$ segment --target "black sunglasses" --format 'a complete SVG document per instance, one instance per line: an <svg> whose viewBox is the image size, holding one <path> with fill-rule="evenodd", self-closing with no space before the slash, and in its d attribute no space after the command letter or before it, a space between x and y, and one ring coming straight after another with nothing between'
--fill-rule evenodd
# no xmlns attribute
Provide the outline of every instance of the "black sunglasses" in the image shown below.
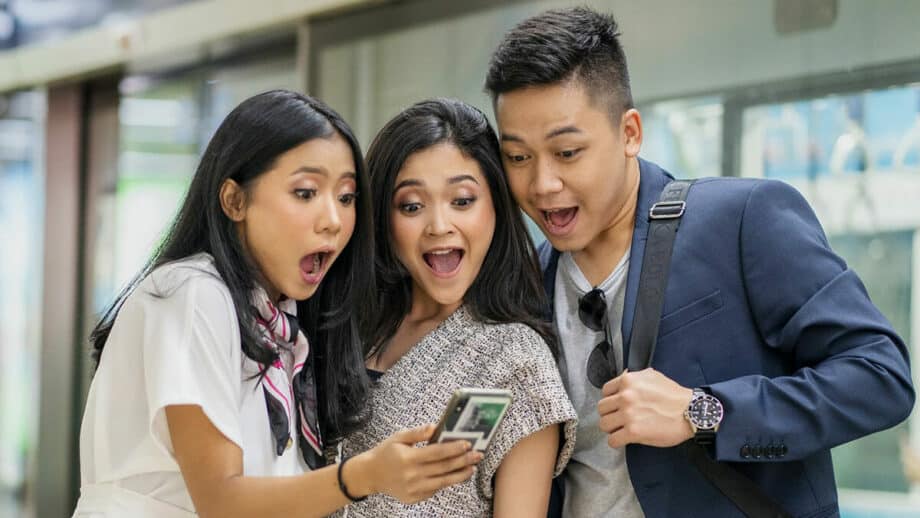
<svg viewBox="0 0 920 518"><path fill-rule="evenodd" d="M606 316L607 310L607 305L604 292L598 288L594 288L578 299L578 312L580 321L588 328L594 331L604 331L605 339L595 346L589 356L586 367L587 377L590 383L597 388L602 388L605 383L617 376L618 368L616 358L610 342L609 331L609 323Z"/></svg>

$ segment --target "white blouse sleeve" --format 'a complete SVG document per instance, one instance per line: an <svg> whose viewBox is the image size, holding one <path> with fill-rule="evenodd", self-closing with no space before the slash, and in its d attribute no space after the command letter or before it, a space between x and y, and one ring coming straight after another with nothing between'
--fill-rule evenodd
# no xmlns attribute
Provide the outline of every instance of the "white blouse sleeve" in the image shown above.
<svg viewBox="0 0 920 518"><path fill-rule="evenodd" d="M241 353L238 322L230 294L221 279L201 272L188 277L170 292L146 294L144 304L143 363L150 432L155 441L171 456L175 457L164 409L171 405L198 405L210 421L225 437L242 448L240 414L241 370Z"/></svg>

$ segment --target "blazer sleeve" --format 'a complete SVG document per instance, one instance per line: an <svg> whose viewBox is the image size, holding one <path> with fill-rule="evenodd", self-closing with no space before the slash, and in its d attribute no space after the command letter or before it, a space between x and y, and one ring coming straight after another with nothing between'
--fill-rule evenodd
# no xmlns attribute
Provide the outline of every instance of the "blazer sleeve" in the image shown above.
<svg viewBox="0 0 920 518"><path fill-rule="evenodd" d="M861 280L830 248L820 224L806 201L793 187L778 181L761 181L750 191L741 222L741 251L743 275L748 302L762 338L762 343L783 353L792 367L789 375L771 378L760 375L749 375L710 385L710 391L722 401L726 412L716 437L716 460L747 462L740 454L741 447L750 440L785 445L786 452L779 461L797 460L894 425L907 418L915 402L906 345L871 301ZM738 346L757 347L757 343Z"/></svg>

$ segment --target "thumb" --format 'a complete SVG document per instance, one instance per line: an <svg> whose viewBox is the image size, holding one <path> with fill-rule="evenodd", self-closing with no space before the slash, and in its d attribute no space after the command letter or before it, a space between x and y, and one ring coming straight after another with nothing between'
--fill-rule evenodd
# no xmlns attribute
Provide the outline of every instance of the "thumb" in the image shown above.
<svg viewBox="0 0 920 518"><path fill-rule="evenodd" d="M425 425L410 429L405 429L395 433L392 437L394 441L408 445L412 445L429 440L435 428L432 424Z"/></svg>

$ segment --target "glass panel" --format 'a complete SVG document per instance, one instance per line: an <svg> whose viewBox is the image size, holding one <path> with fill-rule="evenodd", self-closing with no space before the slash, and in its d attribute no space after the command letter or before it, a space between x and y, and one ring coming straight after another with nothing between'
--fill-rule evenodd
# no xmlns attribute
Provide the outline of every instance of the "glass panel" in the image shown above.
<svg viewBox="0 0 920 518"><path fill-rule="evenodd" d="M723 107L720 99L715 97L698 98L659 102L639 107L643 122L642 157L657 163L677 178L696 178L721 175L722 147L722 121Z"/></svg>
<svg viewBox="0 0 920 518"><path fill-rule="evenodd" d="M3 245L0 257L0 516L18 516L25 511L27 487L36 482L30 478L30 466L37 440L38 400L40 377L40 333L44 192L44 176L42 158L44 154L44 95L34 92L24 92L0 98L0 241Z"/></svg>
<svg viewBox="0 0 920 518"><path fill-rule="evenodd" d="M75 31L97 25L118 23L130 18L185 3L191 0L0 0L0 50L59 38Z"/></svg>
<svg viewBox="0 0 920 518"><path fill-rule="evenodd" d="M196 74L155 84L135 77L123 82L119 114L120 123L118 176L113 191L100 195L101 218L95 255L94 310L102 312L117 293L138 271L160 241L162 233L173 217L193 173L199 152L201 115L200 101L202 78Z"/></svg>
<svg viewBox="0 0 920 518"><path fill-rule="evenodd" d="M256 93L275 88L297 88L293 51L285 56L264 58L255 63L231 65L215 70L202 70L166 80L157 80L142 76L128 77L121 82L120 131L118 176L114 191L100 197L101 210L109 215L102 218L96 252L94 298L96 311L103 311L118 292L140 269L161 241L183 199L204 147L221 121L239 102Z"/></svg>
<svg viewBox="0 0 920 518"><path fill-rule="evenodd" d="M872 299L905 340L915 356L920 349L914 344L918 285L914 281L920 262L917 250L920 211L916 211L916 197L920 190L920 85L905 85L850 94L834 94L791 102L755 106L745 109L742 116L741 161L742 176L782 179L796 186L813 206L828 235L832 246L862 278ZM833 449L838 487L872 492L907 493L912 483L905 475L908 461L920 448L915 417L898 426ZM867 516L890 509L891 516L900 516L897 497L882 498L858 491L841 500L845 516Z"/></svg>

